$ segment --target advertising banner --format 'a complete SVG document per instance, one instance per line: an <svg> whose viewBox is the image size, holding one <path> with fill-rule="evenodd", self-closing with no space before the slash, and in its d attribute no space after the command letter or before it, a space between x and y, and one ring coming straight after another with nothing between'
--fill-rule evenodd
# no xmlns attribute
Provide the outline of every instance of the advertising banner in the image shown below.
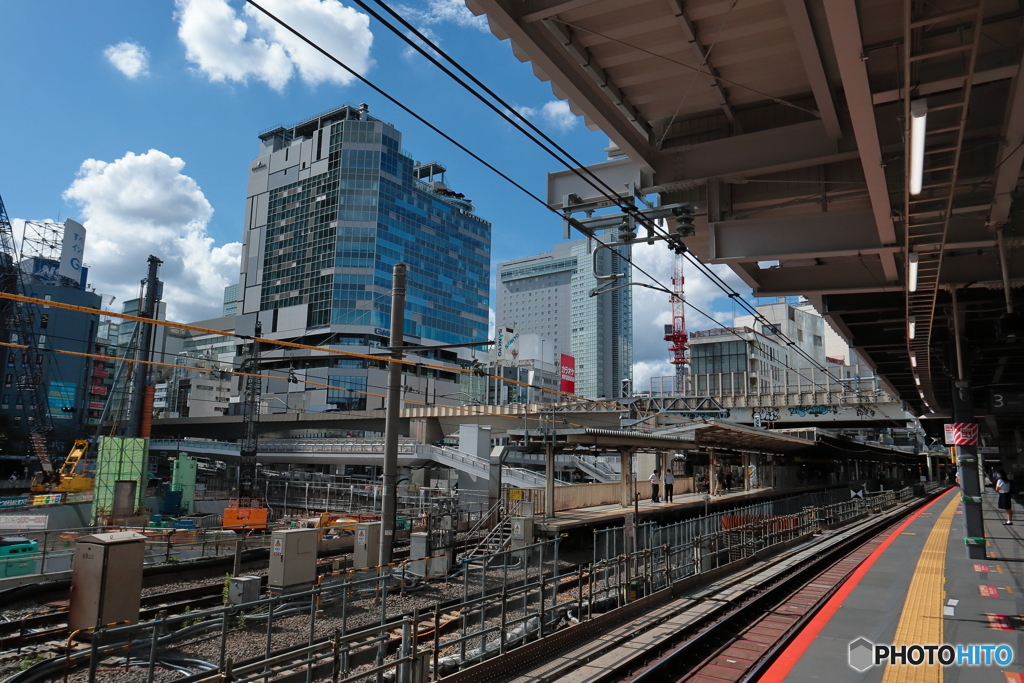
<svg viewBox="0 0 1024 683"><path fill-rule="evenodd" d="M65 223L60 262L59 274L79 282L82 274L82 261L84 253L84 244L87 230L80 224L68 218Z"/></svg>
<svg viewBox="0 0 1024 683"><path fill-rule="evenodd" d="M560 354L560 391L568 393L575 393L575 357L564 354Z"/></svg>
<svg viewBox="0 0 1024 683"><path fill-rule="evenodd" d="M5 530L45 530L47 526L48 515L42 514L34 515L0 515L0 529Z"/></svg>
<svg viewBox="0 0 1024 683"><path fill-rule="evenodd" d="M513 328L498 327L496 333L496 352L498 361L515 361L519 354L518 344L519 334L515 332Z"/></svg>
<svg viewBox="0 0 1024 683"><path fill-rule="evenodd" d="M0 509L8 509L26 506L29 504L29 496L23 495L24 496L8 497L4 497L0 498Z"/></svg>

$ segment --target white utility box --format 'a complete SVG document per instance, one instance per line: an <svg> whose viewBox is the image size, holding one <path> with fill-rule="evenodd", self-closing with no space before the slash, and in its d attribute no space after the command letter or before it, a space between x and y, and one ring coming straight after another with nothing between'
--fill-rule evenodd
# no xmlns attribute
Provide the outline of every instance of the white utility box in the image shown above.
<svg viewBox="0 0 1024 683"><path fill-rule="evenodd" d="M274 531L271 538L271 550L269 564L269 576L268 587L271 592L299 592L312 589L317 577L316 559L319 529L291 529L290 530Z"/></svg>

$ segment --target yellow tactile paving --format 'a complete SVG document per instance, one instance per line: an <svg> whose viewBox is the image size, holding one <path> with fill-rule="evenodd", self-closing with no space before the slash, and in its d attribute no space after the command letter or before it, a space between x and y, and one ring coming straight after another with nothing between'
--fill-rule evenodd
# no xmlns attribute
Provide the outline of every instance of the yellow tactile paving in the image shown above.
<svg viewBox="0 0 1024 683"><path fill-rule="evenodd" d="M953 518L960 501L958 496L953 496L949 503L938 517L926 541L915 570L903 608L893 643L894 646L918 644L943 644L943 585L946 548ZM931 666L887 665L883 678L883 683L943 683L943 671L941 665L935 664Z"/></svg>

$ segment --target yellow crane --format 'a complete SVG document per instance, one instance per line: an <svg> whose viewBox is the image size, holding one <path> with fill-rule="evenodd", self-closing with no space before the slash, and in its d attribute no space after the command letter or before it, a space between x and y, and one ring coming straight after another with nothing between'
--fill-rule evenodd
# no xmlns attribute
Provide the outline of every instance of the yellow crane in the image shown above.
<svg viewBox="0 0 1024 683"><path fill-rule="evenodd" d="M93 489L94 479L85 474L83 460L88 453L89 441L82 439L75 441L70 451L56 477L56 481L49 484L45 481L44 472L37 473L31 485L31 491L35 493L58 493L87 492ZM77 472L79 464L83 464L83 471Z"/></svg>

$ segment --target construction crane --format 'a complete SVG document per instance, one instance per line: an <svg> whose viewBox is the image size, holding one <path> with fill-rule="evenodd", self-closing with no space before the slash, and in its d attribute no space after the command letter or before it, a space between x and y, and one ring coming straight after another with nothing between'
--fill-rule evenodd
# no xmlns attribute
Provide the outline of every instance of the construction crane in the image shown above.
<svg viewBox="0 0 1024 683"><path fill-rule="evenodd" d="M675 257L674 270L672 281L673 294L670 298L672 311L672 324L665 326L665 340L670 342L669 349L672 355L671 363L675 366L675 391L681 393L685 391L684 383L689 361L688 354L688 338L685 321L685 294L683 270L684 266L684 259L682 253L677 253Z"/></svg>
<svg viewBox="0 0 1024 683"><path fill-rule="evenodd" d="M47 448L47 437L53 427L48 408L46 393L43 384L41 366L32 363L33 334L32 311L27 303L4 299L0 304L0 316L6 328L8 341L27 346L21 350L13 348L9 349L9 360L13 361L16 389L22 396L29 432L32 451L39 461L42 468L43 479L49 484L56 483L57 476L52 465ZM12 227L1 196L0 199L0 288L3 292L28 296L22 275Z"/></svg>
<svg viewBox="0 0 1024 683"><path fill-rule="evenodd" d="M75 441L59 472L48 481L45 472L38 473L31 484L30 490L34 493L75 493L92 491L94 479L85 472L83 460L88 455L89 441L85 439L80 439ZM83 463L83 471L78 471L78 466Z"/></svg>

